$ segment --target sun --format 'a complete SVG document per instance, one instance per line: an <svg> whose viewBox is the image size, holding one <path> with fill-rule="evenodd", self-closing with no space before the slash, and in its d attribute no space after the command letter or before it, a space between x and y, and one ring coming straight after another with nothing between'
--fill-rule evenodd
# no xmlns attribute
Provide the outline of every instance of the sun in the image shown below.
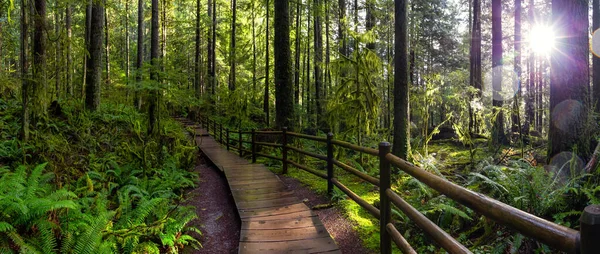
<svg viewBox="0 0 600 254"><path fill-rule="evenodd" d="M529 39L530 47L535 53L542 54L549 54L554 47L555 38L555 34L553 30L550 26L542 25L535 25L532 29L529 34Z"/></svg>

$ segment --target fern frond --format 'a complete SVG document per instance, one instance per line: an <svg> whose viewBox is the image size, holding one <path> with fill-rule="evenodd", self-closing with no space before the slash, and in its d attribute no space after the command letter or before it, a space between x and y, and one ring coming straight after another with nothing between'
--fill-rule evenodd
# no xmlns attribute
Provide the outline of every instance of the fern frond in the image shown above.
<svg viewBox="0 0 600 254"><path fill-rule="evenodd" d="M0 221L0 233L6 232L14 230L14 227L10 224L6 222Z"/></svg>

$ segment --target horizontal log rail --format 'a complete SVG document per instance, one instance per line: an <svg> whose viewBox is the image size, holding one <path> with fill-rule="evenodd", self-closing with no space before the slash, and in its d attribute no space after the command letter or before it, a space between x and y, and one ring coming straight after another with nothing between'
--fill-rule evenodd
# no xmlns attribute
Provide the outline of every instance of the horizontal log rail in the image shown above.
<svg viewBox="0 0 600 254"><path fill-rule="evenodd" d="M257 145L271 147L281 148L282 146L283 145L275 143L259 142L253 142ZM252 144L252 142L249 143Z"/></svg>
<svg viewBox="0 0 600 254"><path fill-rule="evenodd" d="M299 148L291 146L287 146L287 148L294 151L311 157L325 161L327 160L327 156L325 155L321 155L316 153L308 152L310 151L305 151Z"/></svg>
<svg viewBox="0 0 600 254"><path fill-rule="evenodd" d="M391 218L391 207L395 206L428 235L441 247L450 253L471 253L468 249L409 204L390 188L391 180L391 166L396 167L449 198L501 224L509 227L524 235L535 239L558 250L570 253L596 253L600 248L599 234L600 230L600 205L590 205L584 209L580 222L580 231L559 225L525 212L479 193L472 191L424 170L390 153L391 145L387 142L381 142L378 149L359 146L343 141L333 139L333 134L329 133L326 137L315 136L287 131L286 127L279 131L233 131L223 127L215 121L205 117L201 119L201 124L215 139L226 145L228 149L233 148L242 156L244 152L252 155L252 162L256 162L257 156L282 161L282 173L287 174L288 164L327 180L327 191L331 195L335 186L380 221L380 245L381 253L391 253L391 242L395 243L403 253L415 253L415 251L395 227ZM335 159L333 155L334 147L339 147L379 157L379 168L380 178L373 177ZM334 165L379 188L380 194L380 205L379 209L363 199L338 180L334 174ZM289 150L327 162L327 174L321 172L287 158ZM291 137L327 143L327 155L308 151L289 145L287 140ZM257 152L257 146L267 146L281 149L282 157ZM257 135L280 135L279 143L257 142ZM242 144L251 144L251 149L244 149ZM231 133L238 134L235 140L229 137ZM244 141L244 134L252 139ZM231 141L235 141L236 148Z"/></svg>
<svg viewBox="0 0 600 254"><path fill-rule="evenodd" d="M287 132L288 135L296 137L301 138L307 139L320 142L327 142L327 138L326 137L322 137L309 135L299 133L291 132Z"/></svg>
<svg viewBox="0 0 600 254"><path fill-rule="evenodd" d="M262 135L280 135L284 132L280 131L255 131L255 134ZM250 134L253 132L248 133Z"/></svg>
<svg viewBox="0 0 600 254"><path fill-rule="evenodd" d="M363 147L356 145L343 141L336 140L332 140L332 143L341 147L360 152L375 156L377 156L379 155L379 151L376 149L371 148Z"/></svg>
<svg viewBox="0 0 600 254"><path fill-rule="evenodd" d="M380 186L380 182L378 178L373 177L354 168L348 165L334 159L333 164L348 172L353 174L361 179L370 183L376 186Z"/></svg>
<svg viewBox="0 0 600 254"><path fill-rule="evenodd" d="M300 164L296 162L288 160L287 163L289 163L298 168L308 172L321 178L326 179L327 179L327 175L316 170Z"/></svg>

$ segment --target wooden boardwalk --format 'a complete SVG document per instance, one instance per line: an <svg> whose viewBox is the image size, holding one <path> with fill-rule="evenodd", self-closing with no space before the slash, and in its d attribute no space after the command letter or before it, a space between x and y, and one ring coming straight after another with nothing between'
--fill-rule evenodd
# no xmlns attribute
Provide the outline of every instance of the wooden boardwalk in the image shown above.
<svg viewBox="0 0 600 254"><path fill-rule="evenodd" d="M277 176L261 164L253 164L233 153L226 150L200 127L189 121L177 119L194 129L197 144L206 157L225 174L241 220L241 227L239 253L342 253L315 213L294 195L293 190L289 190Z"/></svg>

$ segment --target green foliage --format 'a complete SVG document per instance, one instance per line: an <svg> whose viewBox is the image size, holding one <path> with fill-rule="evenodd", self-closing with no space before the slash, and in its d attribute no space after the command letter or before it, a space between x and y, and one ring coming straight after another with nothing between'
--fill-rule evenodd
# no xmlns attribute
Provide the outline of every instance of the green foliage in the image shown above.
<svg viewBox="0 0 600 254"><path fill-rule="evenodd" d="M198 229L187 225L197 217L194 208L179 205L185 189L195 186L197 175L187 170L194 163L196 148L189 143L179 124L164 118L159 136L146 137L140 126L144 126L144 117L132 108L122 105L102 104L96 112L83 111L77 106L68 102L62 105L64 117L42 119L28 144L6 139L18 132L18 110L12 110L14 105L0 104L8 109L5 114L0 114L0 127L3 133L0 142L5 156L0 162L0 248L1 252L51 253L157 253L164 249L174 254L187 245L198 248L200 244L189 232L199 233ZM30 163L39 164L33 168Z"/></svg>

